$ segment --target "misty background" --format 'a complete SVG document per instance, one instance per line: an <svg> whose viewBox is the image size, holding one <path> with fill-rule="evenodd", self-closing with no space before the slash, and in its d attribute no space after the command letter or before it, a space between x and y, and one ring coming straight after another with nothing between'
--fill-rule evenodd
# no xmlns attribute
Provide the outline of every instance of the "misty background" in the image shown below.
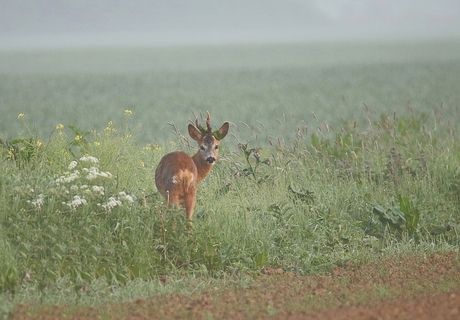
<svg viewBox="0 0 460 320"><path fill-rule="evenodd" d="M443 38L460 38L460 0L407 0L358 0L352 1L330 0L239 0L226 1L206 0L101 0L95 1L75 0L1 0L0 5L0 49L102 46L218 44L270 42L331 41L364 40L413 40Z"/></svg>

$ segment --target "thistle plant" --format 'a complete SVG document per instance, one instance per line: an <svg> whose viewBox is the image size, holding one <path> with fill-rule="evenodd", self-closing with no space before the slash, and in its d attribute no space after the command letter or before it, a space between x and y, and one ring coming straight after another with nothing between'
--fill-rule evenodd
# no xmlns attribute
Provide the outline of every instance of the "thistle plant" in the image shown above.
<svg viewBox="0 0 460 320"><path fill-rule="evenodd" d="M259 183L265 180L268 176L258 177L258 168L263 164L270 165L269 159L261 160L261 153L259 148L252 148L247 144L239 144L239 149L242 150L247 166L243 171L244 175L248 176L252 176L255 182ZM255 160L254 165L251 159L251 154Z"/></svg>

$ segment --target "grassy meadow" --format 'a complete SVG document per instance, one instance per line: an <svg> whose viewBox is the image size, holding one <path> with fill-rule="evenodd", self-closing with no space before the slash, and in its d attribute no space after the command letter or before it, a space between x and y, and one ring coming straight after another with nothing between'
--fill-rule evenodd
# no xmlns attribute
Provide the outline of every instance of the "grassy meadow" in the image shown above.
<svg viewBox="0 0 460 320"><path fill-rule="evenodd" d="M458 251L460 226L460 146L458 138L460 113L460 42L391 43L251 45L217 47L115 48L42 51L0 52L0 256L0 314L6 314L18 303L70 304L81 303L89 305L178 292L189 293L209 287L232 284L244 287L265 267L278 267L303 275L326 273L350 260L361 264L397 254ZM154 168L164 154L178 148L193 154L197 146L186 135L186 125L193 119L192 110L199 115L209 109L214 127L219 127L223 121L231 121L230 135L223 140L220 160L199 188L193 228L189 228L182 210L167 210L153 183Z"/></svg>

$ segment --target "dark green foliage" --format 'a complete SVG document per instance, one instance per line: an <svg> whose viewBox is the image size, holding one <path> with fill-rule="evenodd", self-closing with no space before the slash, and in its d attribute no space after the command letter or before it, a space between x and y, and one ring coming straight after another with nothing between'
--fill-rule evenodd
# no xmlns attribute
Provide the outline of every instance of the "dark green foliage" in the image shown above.
<svg viewBox="0 0 460 320"><path fill-rule="evenodd" d="M23 168L24 166L28 164L36 157L39 147L39 143L36 139L32 138L25 139L23 138L18 138L10 141L6 141L0 138L0 146L2 149L2 155L7 159L11 161L19 167Z"/></svg>
<svg viewBox="0 0 460 320"><path fill-rule="evenodd" d="M314 199L314 192L308 190L300 189L296 187L291 183L292 184L289 184L288 190L291 192L294 197L300 200L307 202L312 202Z"/></svg>
<svg viewBox="0 0 460 320"><path fill-rule="evenodd" d="M21 279L16 260L14 258L13 252L7 242L3 240L0 234L0 251L2 254L2 258L0 261L0 292L8 292L14 294L19 284Z"/></svg>
<svg viewBox="0 0 460 320"><path fill-rule="evenodd" d="M261 160L261 154L259 148L251 148L247 142L246 144L239 144L239 148L242 152L246 163L246 167L243 167L241 171L244 176L249 176L253 178L256 183L260 183L266 180L269 176L263 173L261 167L262 164L269 166L271 162L267 159ZM254 158L254 164L252 159L250 158Z"/></svg>
<svg viewBox="0 0 460 320"><path fill-rule="evenodd" d="M155 258L158 259L158 270L155 271L161 274L168 274L174 269L187 270L199 272L204 272L211 275L221 271L224 266L220 254L220 244L216 235L214 235L212 230L207 229L195 230L186 219L183 210L160 210L152 237L153 244L155 248Z"/></svg>
<svg viewBox="0 0 460 320"><path fill-rule="evenodd" d="M377 215L381 223L388 226L391 230L399 232L407 231L409 234L413 235L417 230L418 225L420 218L420 212L416 204L409 200L408 198L401 195L398 195L399 206L386 209L380 206L374 206L373 213Z"/></svg>
<svg viewBox="0 0 460 320"><path fill-rule="evenodd" d="M68 127L70 128L75 136L75 138L68 143L68 148L70 153L75 157L79 156L85 153L85 149L87 149L89 144L88 137L90 136L91 132L85 131L83 131L78 127L74 125L69 125Z"/></svg>
<svg viewBox="0 0 460 320"><path fill-rule="evenodd" d="M263 267L267 265L269 260L268 253L266 250L255 255L254 260L254 264L257 269L257 267L259 268Z"/></svg>
<svg viewBox="0 0 460 320"><path fill-rule="evenodd" d="M102 277L113 284L124 284L137 278L152 279L179 270L211 274L219 273L224 267L220 253L220 246L217 238L211 230L195 230L189 226L182 211L161 209L157 212L146 209L128 210L121 208L96 216L89 212L72 212L66 213L48 212L38 212L40 218L33 212L23 212L10 217L4 222L5 234L13 246L17 249L16 256L24 271L31 273L39 288L48 286L63 277L68 277L77 285L87 285ZM0 282L4 289L9 289L17 280L16 266L9 266L4 271ZM24 224L32 224L34 229L33 235L29 228L23 228Z"/></svg>

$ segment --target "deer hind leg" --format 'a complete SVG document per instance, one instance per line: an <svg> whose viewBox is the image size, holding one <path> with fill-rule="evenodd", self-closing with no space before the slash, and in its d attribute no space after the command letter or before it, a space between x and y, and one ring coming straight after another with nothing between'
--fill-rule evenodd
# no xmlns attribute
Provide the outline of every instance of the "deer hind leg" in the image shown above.
<svg viewBox="0 0 460 320"><path fill-rule="evenodd" d="M167 190L164 196L164 197L166 201L168 209L169 208L180 205L180 200L179 193L172 190Z"/></svg>
<svg viewBox="0 0 460 320"><path fill-rule="evenodd" d="M184 203L183 203L186 213L186 215L187 219L191 221L193 216L195 206L196 202L196 194L197 190L195 189L191 189L193 190L189 190L184 196Z"/></svg>

